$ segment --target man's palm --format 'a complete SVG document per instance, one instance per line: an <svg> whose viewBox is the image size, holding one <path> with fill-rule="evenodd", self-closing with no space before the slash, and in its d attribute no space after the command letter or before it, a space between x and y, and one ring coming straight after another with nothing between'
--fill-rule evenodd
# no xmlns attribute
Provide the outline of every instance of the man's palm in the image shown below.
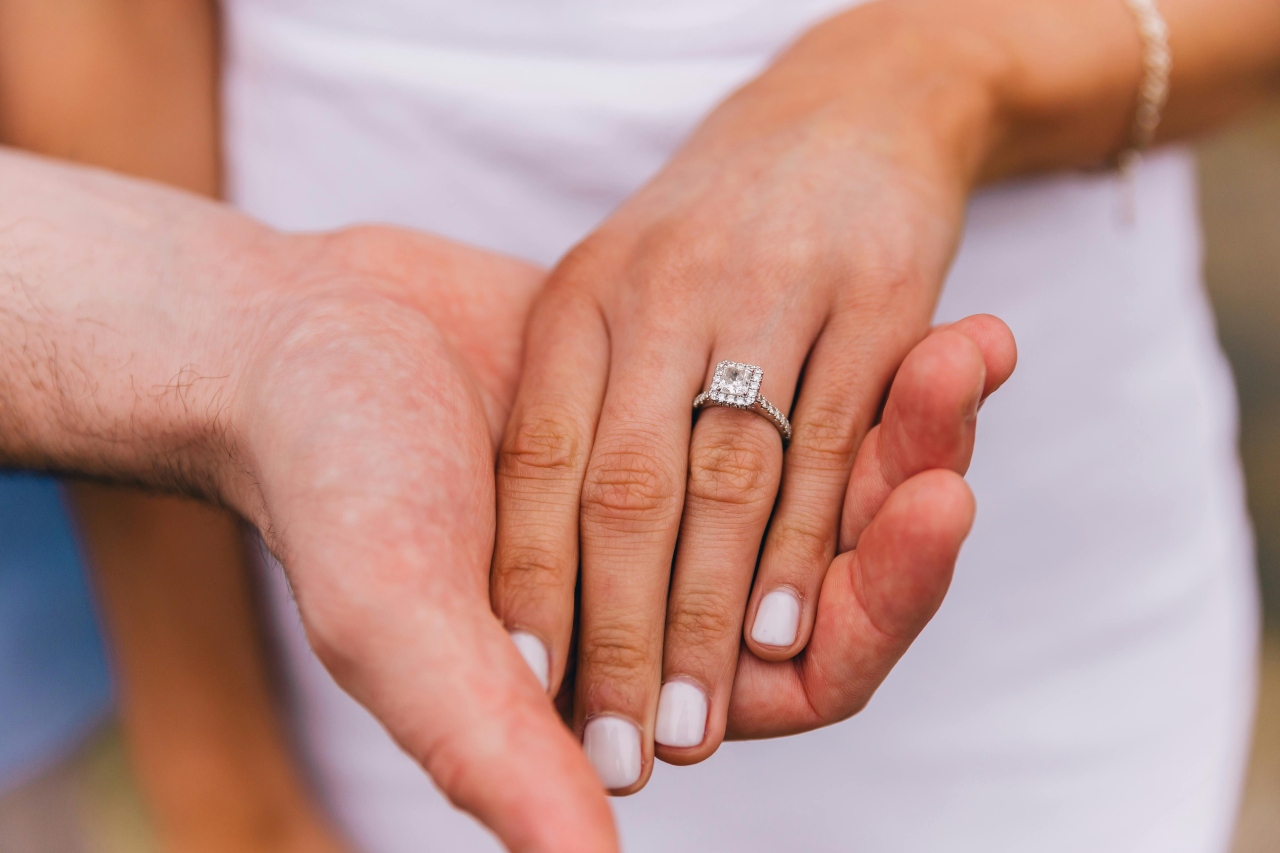
<svg viewBox="0 0 1280 853"><path fill-rule="evenodd" d="M375 714L453 801L490 825L512 849L601 851L616 845L607 804L586 760L488 606L488 576L494 532L494 445L518 371L520 328L541 274L530 266L443 241L385 229L365 229L326 238L298 277L297 299L283 331L266 341L266 368L253 378L251 410L269 413L251 427L271 548L288 570L310 641L340 683Z"/></svg>

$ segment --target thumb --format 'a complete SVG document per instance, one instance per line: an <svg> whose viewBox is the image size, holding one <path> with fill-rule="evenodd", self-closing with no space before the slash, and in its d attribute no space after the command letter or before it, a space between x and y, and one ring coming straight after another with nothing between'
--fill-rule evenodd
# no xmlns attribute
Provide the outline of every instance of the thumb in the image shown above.
<svg viewBox="0 0 1280 853"><path fill-rule="evenodd" d="M605 793L578 744L490 610L459 602L464 606L451 613L424 611L396 622L415 625L418 642L404 641L389 630L359 631L349 638L309 629L315 648L336 679L378 718L405 751L417 760L452 803L475 816L495 833L509 850L521 853L596 853L618 850L618 843Z"/></svg>
<svg viewBox="0 0 1280 853"><path fill-rule="evenodd" d="M836 557L823 585L815 628L802 673L810 702L831 721L847 717L860 709L939 608L946 593L962 543L971 528L975 511L973 495L956 472L935 469L916 475L895 488L860 540L857 550Z"/></svg>

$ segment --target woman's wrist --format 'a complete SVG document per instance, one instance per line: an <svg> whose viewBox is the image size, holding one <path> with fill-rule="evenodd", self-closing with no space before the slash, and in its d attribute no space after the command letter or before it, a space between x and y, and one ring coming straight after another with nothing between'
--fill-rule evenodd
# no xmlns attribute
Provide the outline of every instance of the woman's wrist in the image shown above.
<svg viewBox="0 0 1280 853"><path fill-rule="evenodd" d="M880 0L842 13L808 32L762 79L787 72L791 65L806 71L800 86L813 88L815 67L827 87L840 86L840 98L857 105L858 115L851 128L865 135L868 119L890 129L902 158L924 152L924 159L972 187L1027 173L1095 166L1113 161L1130 143L1144 75L1144 41L1137 16L1124 0ZM1159 0L1158 10L1167 23L1173 59L1169 96L1156 141L1181 137L1216 125L1280 89L1280 7L1269 0Z"/></svg>
<svg viewBox="0 0 1280 853"><path fill-rule="evenodd" d="M1142 68L1142 45L1133 15L1123 0L1057 0L1029 3L1019 0L885 0L853 8L806 33L751 89L782 82L800 90L826 87L831 102L846 105L849 136L860 146L881 136L883 149L898 162L932 180L950 181L966 192L978 185L1037 170L1092 165L1108 160L1126 145Z"/></svg>
<svg viewBox="0 0 1280 853"><path fill-rule="evenodd" d="M730 99L718 112L749 115L753 121L783 127L807 120L809 127L829 134L836 148L884 159L887 164L963 194L978 180L1003 133L999 82L1007 73L1009 59L1002 45L975 29L967 31L935 22L932 7L938 0L882 0L846 11L811 29L787 50L763 74ZM713 116L708 127L724 123ZM955 6L951 0L941 0L940 5Z"/></svg>

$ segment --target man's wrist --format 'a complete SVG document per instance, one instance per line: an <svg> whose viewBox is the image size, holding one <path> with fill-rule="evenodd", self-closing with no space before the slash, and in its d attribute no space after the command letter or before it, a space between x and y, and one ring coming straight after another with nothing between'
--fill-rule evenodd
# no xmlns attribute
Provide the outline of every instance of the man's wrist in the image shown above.
<svg viewBox="0 0 1280 853"><path fill-rule="evenodd" d="M132 482L236 503L239 491L237 386L252 355L262 300L253 290L255 243L271 233L228 210L195 197L104 173L0 151L0 394L0 464Z"/></svg>

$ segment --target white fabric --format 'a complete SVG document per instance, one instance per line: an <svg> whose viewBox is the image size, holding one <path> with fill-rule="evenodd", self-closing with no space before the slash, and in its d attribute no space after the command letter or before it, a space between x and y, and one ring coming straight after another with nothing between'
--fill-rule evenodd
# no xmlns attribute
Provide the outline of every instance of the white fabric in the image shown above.
<svg viewBox="0 0 1280 853"><path fill-rule="evenodd" d="M1136 175L1136 226L1123 223L1117 182L1109 175L1065 175L1004 186L974 200L964 243L938 312L944 320L983 310L1004 317L1019 338L1018 375L984 408L972 473L980 513L944 607L862 715L819 733L771 742L727 745L701 767L659 767L645 792L614 803L628 851L979 851L1213 853L1227 849L1245 753L1252 698L1256 620L1249 536L1235 451L1234 397L1201 286L1193 168L1185 152L1151 157ZM467 0L227 0L226 143L232 199L249 212L285 228L312 229L372 220L412 225L550 264L662 163L703 114L797 33L839 5L829 0ZM284 633L298 732L324 795L345 829L369 853L492 850L496 844L468 818L453 811L367 714L336 688L307 650L279 579L276 611Z"/></svg>

